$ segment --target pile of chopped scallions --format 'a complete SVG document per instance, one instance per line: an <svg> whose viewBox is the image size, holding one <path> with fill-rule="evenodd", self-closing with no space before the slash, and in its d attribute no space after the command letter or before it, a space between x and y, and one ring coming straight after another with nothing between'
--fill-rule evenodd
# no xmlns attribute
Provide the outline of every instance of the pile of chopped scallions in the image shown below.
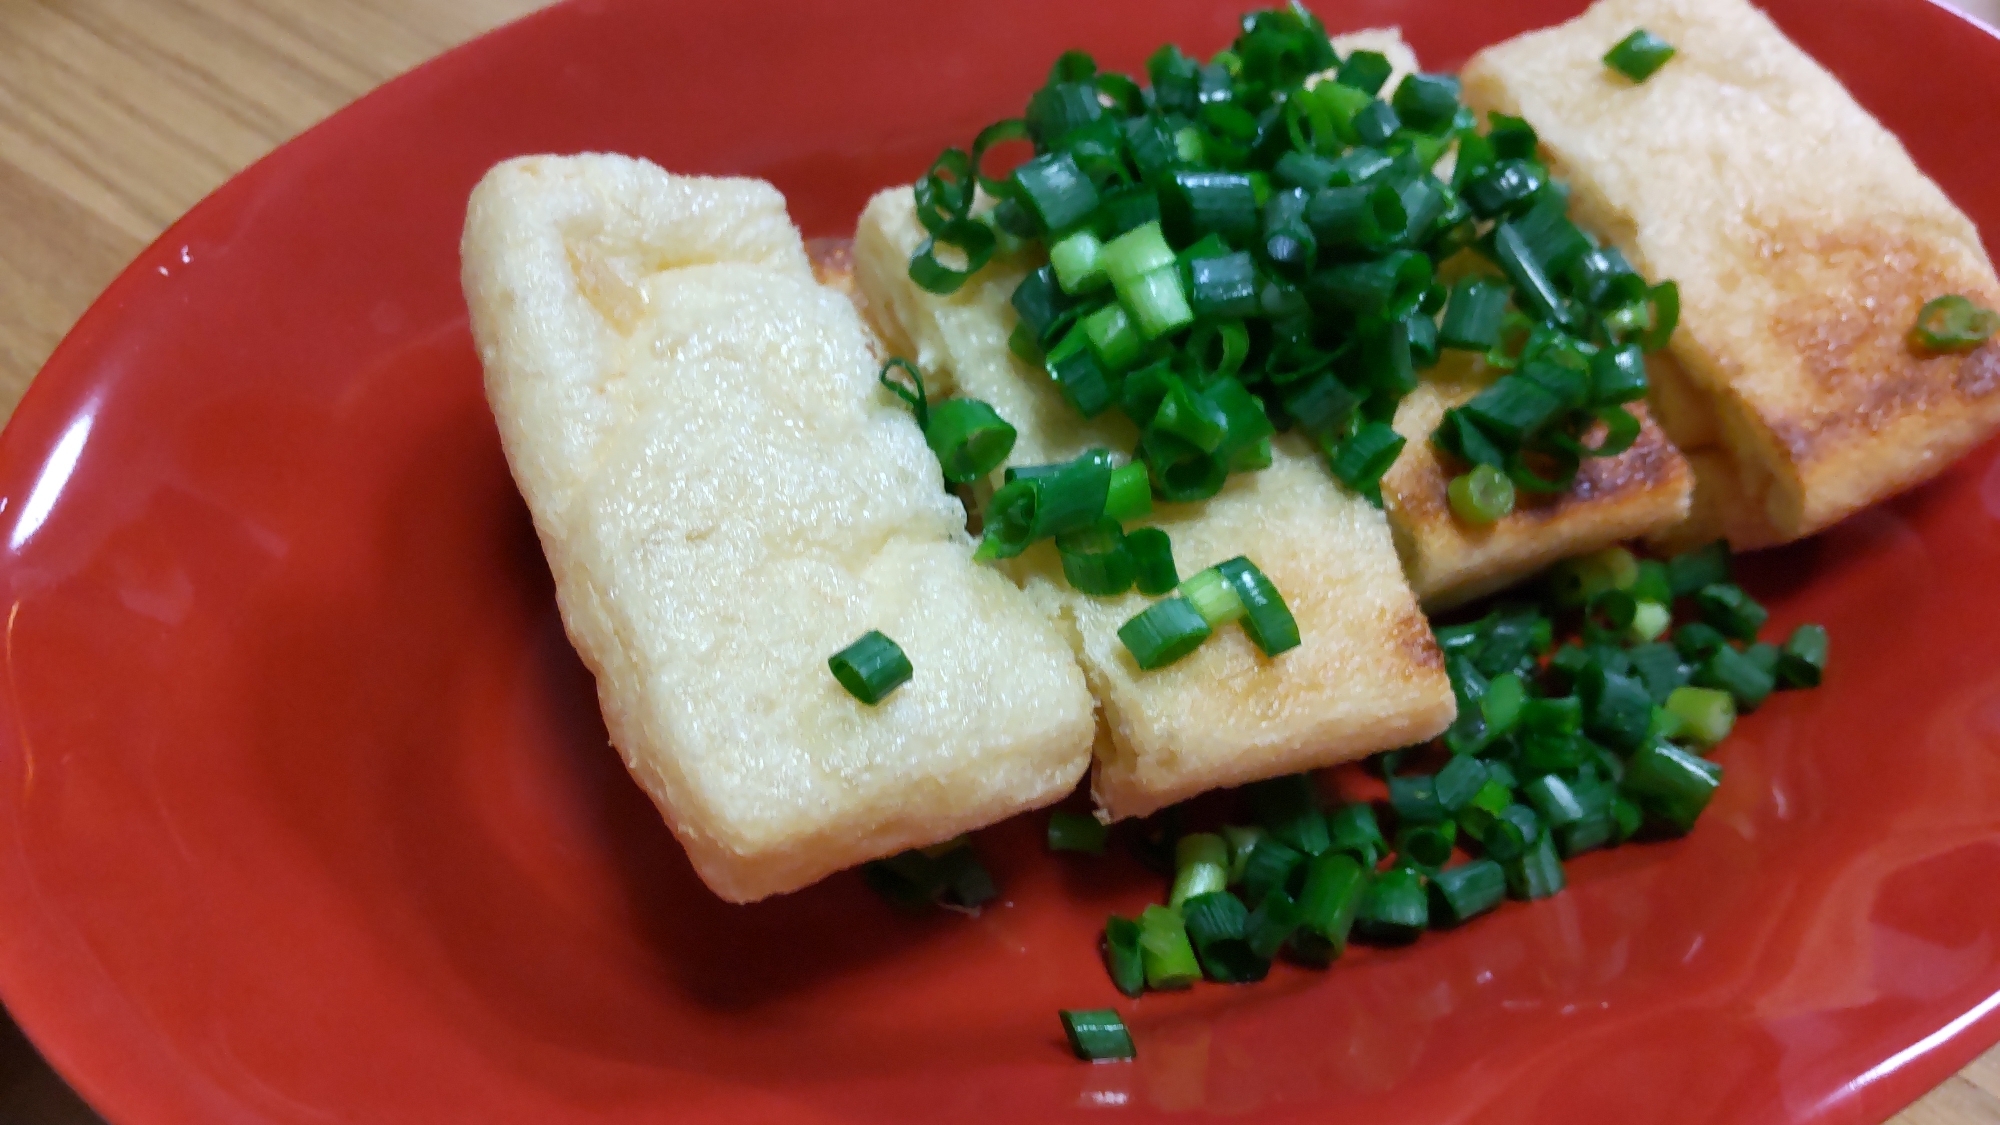
<svg viewBox="0 0 2000 1125"><path fill-rule="evenodd" d="M1393 66L1376 51L1338 55L1318 19L1298 5L1246 15L1236 41L1205 64L1168 45L1150 58L1146 86L1073 50L1061 57L1020 118L1001 121L939 157L916 185L917 214L930 235L911 258L910 278L931 292L952 293L998 254L1047 254L1013 292L1015 352L1042 366L1082 417L1121 410L1141 435L1131 454L1154 494L1176 503L1214 496L1230 474L1267 467L1274 433L1296 429L1318 445L1336 478L1380 504L1379 482L1405 444L1391 425L1399 403L1445 348L1477 353L1497 378L1470 401L1446 413L1431 441L1463 467L1452 506L1464 520L1487 523L1511 510L1515 491L1564 492L1584 458L1622 453L1640 432L1626 405L1646 395L1645 353L1665 346L1679 315L1673 284L1648 285L1614 249L1601 247L1566 217L1567 192L1537 157L1537 136L1523 120L1494 114L1482 128L1449 75L1412 74L1382 98ZM985 155L998 143L1029 140L1035 154L1003 176L988 175ZM990 524L988 556L1017 549L1020 519Z"/></svg>
<svg viewBox="0 0 2000 1125"><path fill-rule="evenodd" d="M1262 979L1276 959L1324 967L1352 941L1399 944L1490 911L1508 897L1533 901L1564 889L1563 860L1639 837L1684 835L1708 805L1723 776L1711 755L1741 713L1757 709L1774 690L1818 687L1828 655L1828 633L1819 625L1800 625L1780 645L1757 639L1769 615L1733 578L1728 550L1720 542L1662 562L1614 547L1561 565L1544 577L1535 600L1500 601L1478 620L1434 627L1457 699L1458 719L1436 742L1379 756L1387 801L1326 804L1310 776L1285 777L1246 787L1247 821L1183 834L1176 809L1150 818L1142 845L1173 859L1167 901L1107 921L1102 950L1113 983L1124 994L1186 988L1203 979L1234 984ZM1130 1057L1131 1043L1111 1030L1115 1011L1067 1012L1072 1044L1084 1058ZM1090 816L1058 810L1048 820L1048 846L1055 851L1103 854L1111 831Z"/></svg>

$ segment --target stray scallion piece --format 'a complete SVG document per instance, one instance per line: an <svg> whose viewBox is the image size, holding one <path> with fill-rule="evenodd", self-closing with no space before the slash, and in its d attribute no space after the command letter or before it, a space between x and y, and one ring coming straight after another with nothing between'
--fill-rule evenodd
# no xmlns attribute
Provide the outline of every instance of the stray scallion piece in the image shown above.
<svg viewBox="0 0 2000 1125"><path fill-rule="evenodd" d="M872 630L829 659L829 666L835 678L853 697L870 706L876 705L913 676L913 669L909 659L897 644L879 631Z"/></svg>
<svg viewBox="0 0 2000 1125"><path fill-rule="evenodd" d="M1086 853L1096 855L1103 854L1108 836L1108 827L1094 816L1058 810L1050 814L1047 829L1047 846L1053 851Z"/></svg>
<svg viewBox="0 0 2000 1125"><path fill-rule="evenodd" d="M1605 64L1636 83L1642 83L1660 69L1676 52L1676 48L1652 33L1642 28L1635 30L1613 47L1604 57Z"/></svg>
<svg viewBox="0 0 2000 1125"><path fill-rule="evenodd" d="M1506 897L1507 881L1502 865L1483 857L1436 872L1430 879L1433 924L1458 925L1497 906Z"/></svg>
<svg viewBox="0 0 2000 1125"><path fill-rule="evenodd" d="M1094 1010L1060 1010L1059 1015L1071 1049L1079 1059L1092 1062L1127 1060L1136 1057L1136 1050L1128 1029L1118 1013L1111 1009Z"/></svg>
<svg viewBox="0 0 2000 1125"><path fill-rule="evenodd" d="M1221 836L1207 833L1199 833L1181 837L1176 846L1176 874L1167 905L1179 911L1188 899L1226 889L1229 881L1230 856L1227 844Z"/></svg>
<svg viewBox="0 0 2000 1125"><path fill-rule="evenodd" d="M1970 351L1978 347L2000 330L2000 313L1980 306L1963 296L1954 294L1932 299L1922 307L1910 334L1912 347L1922 351L1950 353Z"/></svg>
<svg viewBox="0 0 2000 1125"><path fill-rule="evenodd" d="M1829 634L1823 625L1807 624L1796 628L1780 651L1776 672L1780 686L1788 688L1815 688L1820 685L1829 649Z"/></svg>
<svg viewBox="0 0 2000 1125"><path fill-rule="evenodd" d="M1280 593L1267 576L1246 558L1240 556L1218 565L1216 571L1221 575L1243 609L1242 625L1246 633L1266 657L1275 657L1300 645L1301 637L1296 620Z"/></svg>

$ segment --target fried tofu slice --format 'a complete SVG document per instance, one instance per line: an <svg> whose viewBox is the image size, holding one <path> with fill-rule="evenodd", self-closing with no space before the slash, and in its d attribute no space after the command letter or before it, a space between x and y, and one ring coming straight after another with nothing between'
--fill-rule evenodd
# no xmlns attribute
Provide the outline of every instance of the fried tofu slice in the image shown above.
<svg viewBox="0 0 2000 1125"><path fill-rule="evenodd" d="M876 384L875 343L846 297L817 283L779 193L760 181L675 177L646 162L611 156L529 157L495 167L472 194L462 248L464 289L502 443L547 554L567 632L596 679L610 737L716 894L739 903L797 888L854 863L943 840L1064 796L1087 768L1095 724L1087 685L1063 637L1013 584L972 560L961 507L943 491L940 469L907 411ZM875 708L851 698L830 675L827 659L871 628L883 631L907 652L915 676Z"/></svg>
<svg viewBox="0 0 2000 1125"><path fill-rule="evenodd" d="M1220 495L1198 504L1159 506L1147 522L1169 532L1181 575L1245 554L1275 582L1298 621L1302 644L1274 659L1264 657L1238 628L1222 628L1191 656L1163 670L1139 671L1116 633L1150 601L1137 593L1103 599L1076 593L1064 579L1057 554L1046 542L1004 565L1051 619L1062 624L1084 667L1104 717L1092 792L1107 819L1141 816L1204 791L1340 762L1429 739L1449 724L1456 710L1440 654L1401 572L1384 515L1336 483L1317 454L1295 440L1279 438L1269 469L1234 476ZM860 291L887 345L921 365L936 393L977 397L990 403L1020 431L1012 464L1037 464L1071 458L1093 447L1132 449L1136 435L1122 416L1084 421L1066 404L1045 373L1015 357L1006 344L1015 319L1008 300L1029 264L995 262L949 298L930 294L908 281L908 258L924 237L908 188L876 195L862 216L854 253Z"/></svg>
<svg viewBox="0 0 2000 1125"><path fill-rule="evenodd" d="M1796 540L1932 476L1993 431L2000 418L2000 339L1966 355L1920 355L1906 341L1922 304L1941 294L1961 293L1989 307L2000 306L2000 288L1974 226L1842 86L1745 0L1600 0L1583 17L1487 48L1462 72L1467 102L1524 117L1538 130L1551 169L1571 184L1577 220L1613 241L1643 274L1679 282L1683 314L1671 348L1686 384L1655 396L1656 416L1694 462L1699 480L1691 525L1670 537L1685 541L1722 528L1736 547L1752 547ZM1678 54L1645 83L1634 84L1600 62L1605 51L1638 26L1675 44Z"/></svg>
<svg viewBox="0 0 2000 1125"><path fill-rule="evenodd" d="M1689 510L1695 475L1642 404L1631 408L1641 421L1641 434L1627 451L1614 457L1585 459L1570 490L1549 497L1520 492L1514 512L1488 526L1469 526L1452 514L1446 493L1452 477L1464 469L1432 447L1430 439L1445 411L1466 402L1490 381L1479 358L1449 349L1399 406L1392 425L1408 443L1381 483L1385 506L1410 582L1427 610L1445 609L1513 584L1560 560L1683 524Z"/></svg>

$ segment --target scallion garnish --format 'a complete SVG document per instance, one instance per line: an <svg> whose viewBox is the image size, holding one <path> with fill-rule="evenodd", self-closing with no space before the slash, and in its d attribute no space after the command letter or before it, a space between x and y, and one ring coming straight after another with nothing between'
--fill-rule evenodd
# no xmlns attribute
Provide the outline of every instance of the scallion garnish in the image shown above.
<svg viewBox="0 0 2000 1125"><path fill-rule="evenodd" d="M1148 905L1139 919L1140 933L1139 944L1147 987L1158 990L1167 990L1190 987L1201 978L1201 971L1181 914L1166 906Z"/></svg>
<svg viewBox="0 0 2000 1125"><path fill-rule="evenodd" d="M1183 598L1176 597L1157 602L1128 621L1118 631L1118 636L1141 670L1152 670L1169 665L1191 653L1209 636L1212 630L1200 611Z"/></svg>
<svg viewBox="0 0 2000 1125"><path fill-rule="evenodd" d="M1447 499L1452 512L1461 522L1475 526L1491 524L1511 513L1514 507L1516 494L1513 482L1503 471L1491 465L1476 464L1469 471L1451 479L1447 489Z"/></svg>
<svg viewBox="0 0 2000 1125"><path fill-rule="evenodd" d="M1165 531L1155 528L1142 528L1126 533L1125 546L1133 561L1135 572L1135 585L1139 592L1151 596L1159 596L1170 592L1178 586L1179 580L1171 549L1170 539Z"/></svg>
<svg viewBox="0 0 2000 1125"><path fill-rule="evenodd" d="M1912 345L1920 350L1935 352L1963 352L1975 349L2000 330L2000 313L1977 305L1964 296L1953 294L1932 299L1922 307L1910 335Z"/></svg>
<svg viewBox="0 0 2000 1125"><path fill-rule="evenodd" d="M1047 827L1047 847L1053 851L1102 854L1108 837L1108 827L1094 816L1057 810L1051 813Z"/></svg>
<svg viewBox="0 0 2000 1125"><path fill-rule="evenodd" d="M1127 1060L1136 1057L1136 1050L1126 1025L1115 1009L1095 1010L1060 1010L1059 1015L1071 1048L1078 1058L1087 1061Z"/></svg>
<svg viewBox="0 0 2000 1125"><path fill-rule="evenodd" d="M1676 48L1652 33L1642 28L1632 32L1612 48L1604 57L1604 63L1635 83L1641 83L1650 77L1676 53Z"/></svg>
<svg viewBox="0 0 2000 1125"><path fill-rule="evenodd" d="M829 666L835 678L853 697L870 706L878 704L897 688L911 678L913 670L909 659L897 644L879 631L872 630L829 659Z"/></svg>

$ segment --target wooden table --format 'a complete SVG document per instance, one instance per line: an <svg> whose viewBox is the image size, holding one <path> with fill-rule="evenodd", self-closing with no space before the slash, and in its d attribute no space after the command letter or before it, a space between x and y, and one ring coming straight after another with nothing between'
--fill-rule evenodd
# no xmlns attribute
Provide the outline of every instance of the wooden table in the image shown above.
<svg viewBox="0 0 2000 1125"><path fill-rule="evenodd" d="M538 6L537 0L0 0L0 415L10 411L52 349L97 293L160 231L233 173L375 85L444 49ZM0 1019L0 1121L12 1125L103 1125L41 1062L16 1029ZM2000 1125L2000 1049L1996 1049L1895 1119L1902 1125ZM1989 21L2000 23L2000 0L1957 0Z"/></svg>

